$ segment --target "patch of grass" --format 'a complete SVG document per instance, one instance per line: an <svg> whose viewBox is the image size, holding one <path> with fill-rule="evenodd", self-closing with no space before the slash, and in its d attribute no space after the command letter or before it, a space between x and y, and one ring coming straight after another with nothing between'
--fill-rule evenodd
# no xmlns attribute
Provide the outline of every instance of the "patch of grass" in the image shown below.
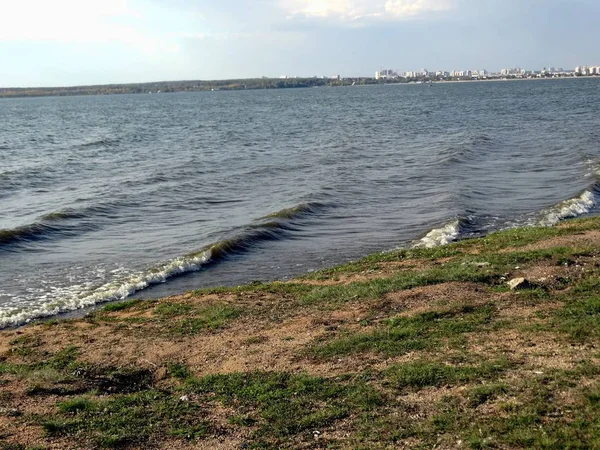
<svg viewBox="0 0 600 450"><path fill-rule="evenodd" d="M208 399L218 400L227 406L243 411L250 411L247 416L257 421L258 425L255 436L259 441L264 440L275 446L289 436L311 432L331 425L338 420L353 414L371 410L383 404L384 398L380 392L366 383L350 383L342 380L274 372L254 372L207 376L190 381L189 386L194 392Z"/></svg>
<svg viewBox="0 0 600 450"><path fill-rule="evenodd" d="M124 311L132 308L140 304L143 301L139 299L131 299L131 300L109 303L101 309L105 312L113 312Z"/></svg>
<svg viewBox="0 0 600 450"><path fill-rule="evenodd" d="M329 306L339 306L350 301L354 301L380 298L387 293L424 286L457 281L494 284L499 278L500 272L486 267L482 268L457 264L453 264L442 268L438 267L427 270L401 273L389 278L384 278L367 281L356 282L344 285L317 286L303 295L299 299L302 304L308 305L325 304Z"/></svg>
<svg viewBox="0 0 600 450"><path fill-rule="evenodd" d="M383 324L372 331L364 333L353 333L341 336L327 342L314 344L308 350L308 354L314 357L323 358L335 357L371 351L389 356L400 355L408 352L429 349L438 346L442 339L457 339L462 334L476 331L491 323L496 311L495 307L489 304L480 306L463 305L442 311L432 311L410 316L402 316L387 320Z"/></svg>
<svg viewBox="0 0 600 450"><path fill-rule="evenodd" d="M22 444L18 443L12 443L0 442L0 450L46 450L47 448L48 447L35 445L36 446L26 446Z"/></svg>
<svg viewBox="0 0 600 450"><path fill-rule="evenodd" d="M68 346L55 354L51 359L46 362L47 367L57 370L65 370L72 364L76 361L79 354L78 348L74 346Z"/></svg>
<svg viewBox="0 0 600 450"><path fill-rule="evenodd" d="M65 401L58 404L59 411L66 413L73 413L73 414L84 411L92 411L95 406L93 402L88 398L86 397L79 397L81 398L76 398Z"/></svg>
<svg viewBox="0 0 600 450"><path fill-rule="evenodd" d="M490 384L483 384L469 389L468 394L468 405L471 407L476 407L496 398L500 395L508 393L508 387L506 384L498 383L492 383Z"/></svg>
<svg viewBox="0 0 600 450"><path fill-rule="evenodd" d="M190 304L174 302L162 302L154 309L153 313L158 316L165 317L172 317L184 315L188 314L194 309Z"/></svg>
<svg viewBox="0 0 600 450"><path fill-rule="evenodd" d="M207 306L196 311L193 316L169 324L169 328L176 334L185 335L193 335L205 330L212 331L223 328L231 321L241 316L243 312L241 308L229 305L214 305Z"/></svg>
<svg viewBox="0 0 600 450"><path fill-rule="evenodd" d="M201 408L196 403L180 401L176 394L153 390L147 390L138 393L116 396L103 400L92 400L88 398L73 399L58 404L60 413L53 419L42 422L44 430L51 436L58 435L69 436L83 441L88 440L101 447L115 448L140 445L151 446L171 435L192 439L206 436L211 431L211 425L204 418Z"/></svg>
<svg viewBox="0 0 600 450"><path fill-rule="evenodd" d="M35 357L43 343L40 336L32 335L23 335L9 341L9 345L11 346L10 353L18 356L25 359L29 357Z"/></svg>
<svg viewBox="0 0 600 450"><path fill-rule="evenodd" d="M503 359L483 362L478 365L472 365L454 366L438 362L434 362L422 360L408 363L395 365L386 370L386 379L389 385L399 390L406 388L412 388L419 389L430 386L437 387L445 385L452 385L465 383L473 381L481 381L495 378L513 365L509 360Z"/></svg>
<svg viewBox="0 0 600 450"><path fill-rule="evenodd" d="M600 337L600 295L596 294L595 288L587 289L589 285L594 283L586 280L585 284L580 284L574 291L574 296L569 300L563 308L554 312L554 316L551 322L557 330L567 334L574 341L582 342Z"/></svg>
<svg viewBox="0 0 600 450"><path fill-rule="evenodd" d="M189 378L193 375L189 368L185 364L176 362L169 362L167 366L168 373L173 377L181 380L185 380Z"/></svg>
<svg viewBox="0 0 600 450"><path fill-rule="evenodd" d="M312 290L312 286L300 283L293 283L276 281L274 282L263 283L261 282L248 284L235 287L221 287L205 288L193 291L191 292L197 296L215 294L213 295L226 294L234 294L258 292L264 292L283 295L286 296L296 296Z"/></svg>
<svg viewBox="0 0 600 450"><path fill-rule="evenodd" d="M576 404L570 406L567 412L555 400L555 394L560 388L546 378L536 382L524 393L520 406L504 417L493 416L484 420L477 418L468 426L466 436L472 448L530 448L583 449L600 448L600 409L598 391L594 389L576 394Z"/></svg>
<svg viewBox="0 0 600 450"><path fill-rule="evenodd" d="M78 354L78 348L73 346L68 346L46 359L40 359L34 362L18 364L4 362L0 364L0 375L5 374L15 375L19 377L25 377L34 372L44 372L49 373L52 371L56 371L60 372L65 371L76 361Z"/></svg>

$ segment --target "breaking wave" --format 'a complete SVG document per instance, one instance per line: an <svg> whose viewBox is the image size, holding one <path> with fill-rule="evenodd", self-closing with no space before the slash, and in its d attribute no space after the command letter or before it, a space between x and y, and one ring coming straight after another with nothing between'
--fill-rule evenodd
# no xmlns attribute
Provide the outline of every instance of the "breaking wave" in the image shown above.
<svg viewBox="0 0 600 450"><path fill-rule="evenodd" d="M593 208L599 203L598 194L599 187L596 185L592 188L585 191L579 196L564 201L542 212L542 220L539 220L538 225L545 226L552 226L565 219L573 218L590 213Z"/></svg>
<svg viewBox="0 0 600 450"><path fill-rule="evenodd" d="M294 221L323 209L327 205L318 203L306 203L268 215L247 226L236 230L230 238L220 240L197 251L157 264L137 273L124 275L99 287L91 288L81 285L71 286L60 292L58 298L40 305L31 305L4 311L0 310L0 328L20 325L35 319L76 310L106 302L124 299L135 293L156 284L163 283L174 277L199 270L211 264L215 264L234 254L241 254L249 251L264 242L285 239L295 230ZM60 220L65 213L54 213L50 216Z"/></svg>
<svg viewBox="0 0 600 450"><path fill-rule="evenodd" d="M448 244L455 241L461 234L461 219L456 219L439 228L435 228L429 232L417 242L413 244L413 248L432 248Z"/></svg>

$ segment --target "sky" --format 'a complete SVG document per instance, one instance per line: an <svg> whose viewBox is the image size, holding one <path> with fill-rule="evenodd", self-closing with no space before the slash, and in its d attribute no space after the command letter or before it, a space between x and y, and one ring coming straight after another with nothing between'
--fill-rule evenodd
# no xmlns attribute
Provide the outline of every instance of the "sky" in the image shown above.
<svg viewBox="0 0 600 450"><path fill-rule="evenodd" d="M492 72L511 67L538 69L551 66L571 69L579 65L600 65L600 48L596 42L600 0L28 0L0 0L0 87L62 86L159 81L292 76L373 76L376 70L386 68L400 71L419 70L464 70L485 69Z"/></svg>

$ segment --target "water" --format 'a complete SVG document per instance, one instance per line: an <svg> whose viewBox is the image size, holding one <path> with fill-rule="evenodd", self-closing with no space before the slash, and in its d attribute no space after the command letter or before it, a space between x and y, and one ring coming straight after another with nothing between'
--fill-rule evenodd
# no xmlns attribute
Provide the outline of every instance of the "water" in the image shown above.
<svg viewBox="0 0 600 450"><path fill-rule="evenodd" d="M130 296L160 297L200 287L284 278L400 246L431 246L516 225L553 224L570 217L597 212L600 141L600 79L474 83L257 91L190 93L158 95L9 99L0 102L0 327Z"/></svg>

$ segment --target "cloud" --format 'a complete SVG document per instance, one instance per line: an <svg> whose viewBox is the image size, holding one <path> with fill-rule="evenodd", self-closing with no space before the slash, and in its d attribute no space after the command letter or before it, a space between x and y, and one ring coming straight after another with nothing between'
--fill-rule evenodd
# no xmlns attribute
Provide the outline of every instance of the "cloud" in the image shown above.
<svg viewBox="0 0 600 450"><path fill-rule="evenodd" d="M25 0L18 2L8 2L2 8L2 16L0 20L0 41L43 42L53 42L71 44L96 44L117 43L133 47L147 53L152 53L158 50L176 50L174 43L165 42L156 34L142 25L146 14L143 4L135 0L107 0L90 2L78 0Z"/></svg>
<svg viewBox="0 0 600 450"><path fill-rule="evenodd" d="M358 21L365 19L394 20L413 18L428 13L445 11L453 8L452 0L281 0L280 6L286 10L290 17L301 16L311 18L331 18L347 22Z"/></svg>
<svg viewBox="0 0 600 450"><path fill-rule="evenodd" d="M413 17L424 13L445 11L451 9L453 5L447 0L388 0L385 4L385 11L394 17L402 18L403 17Z"/></svg>

